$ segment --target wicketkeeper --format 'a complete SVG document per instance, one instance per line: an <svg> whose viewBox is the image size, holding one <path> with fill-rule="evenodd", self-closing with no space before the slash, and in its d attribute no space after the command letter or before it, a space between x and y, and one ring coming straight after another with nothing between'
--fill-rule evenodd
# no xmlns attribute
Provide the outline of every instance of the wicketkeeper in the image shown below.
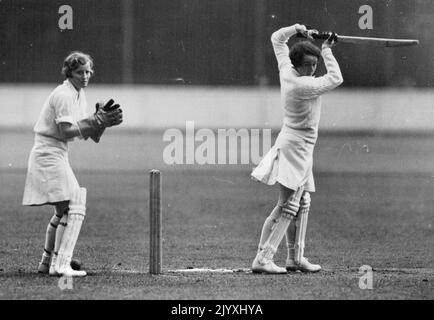
<svg viewBox="0 0 434 320"><path fill-rule="evenodd" d="M315 187L312 169L314 148L317 138L321 107L321 95L339 86L343 81L340 69L331 49L335 43L336 37L335 33L330 33L330 37L323 43L321 50L309 41L296 42L289 51L287 44L288 39L300 32L310 40L315 30L308 30L305 25L296 24L278 30L272 34L271 39L277 60L280 77L281 93L281 99L284 111L283 125L274 145L252 172L252 177L268 185L279 184L279 196L277 204L265 221L263 226L257 254L252 264L252 271L264 273L284 273L299 270L307 272L315 272L321 269L320 265L310 263L304 256L305 239L310 203L310 193L315 192ZM273 257L284 235L286 235L287 252L286 268L279 267L273 261ZM326 74L320 77L313 77L321 55L327 70Z"/></svg>
<svg viewBox="0 0 434 320"><path fill-rule="evenodd" d="M50 205L54 207L54 213L47 227L44 251L38 269L39 273L47 273L51 275L86 276L86 272L82 270L76 270L71 267L72 256L86 212L86 189L80 186L70 166L68 158L68 143L78 138L86 140L90 138L97 143L106 128L118 125L122 122L122 111L112 99L105 104L101 102L97 104L96 111L89 116L84 90L93 74L93 59L88 55L77 51L71 53L65 58L62 69L62 73L67 79L53 90L45 102L34 129L35 134L33 147L28 160L28 167L22 205L31 206Z"/></svg>

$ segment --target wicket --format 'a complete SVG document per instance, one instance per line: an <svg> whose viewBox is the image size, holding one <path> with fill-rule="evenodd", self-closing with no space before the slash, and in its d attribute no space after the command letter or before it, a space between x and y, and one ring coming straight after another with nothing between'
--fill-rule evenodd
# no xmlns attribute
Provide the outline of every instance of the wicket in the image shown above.
<svg viewBox="0 0 434 320"><path fill-rule="evenodd" d="M150 171L150 206L149 204L150 212L150 250L149 273L152 274L160 274L162 266L162 241L161 237L162 231L162 203L161 196L162 192L161 175L161 171L154 169Z"/></svg>

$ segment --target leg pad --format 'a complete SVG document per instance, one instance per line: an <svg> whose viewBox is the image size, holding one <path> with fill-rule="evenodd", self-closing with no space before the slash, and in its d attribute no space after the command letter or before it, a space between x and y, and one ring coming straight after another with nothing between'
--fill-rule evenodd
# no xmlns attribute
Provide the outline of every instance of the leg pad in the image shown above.
<svg viewBox="0 0 434 320"><path fill-rule="evenodd" d="M295 253L295 262L299 264L302 260L304 253L305 243L305 239L307 227L308 215L310 208L310 204L311 200L309 192L304 192L302 197L299 211L297 215L296 222L296 230Z"/></svg>
<svg viewBox="0 0 434 320"><path fill-rule="evenodd" d="M303 187L299 187L292 195L282 206L281 214L274 226L272 231L269 237L263 246L258 255L258 261L261 263L266 263L273 259L273 257L289 225L295 216L296 216L299 209L300 196L303 191Z"/></svg>
<svg viewBox="0 0 434 320"><path fill-rule="evenodd" d="M60 274L69 274L71 267L70 265L73 253L81 228L85 216L86 206L85 208L87 192L85 188L79 188L74 191L70 199L68 216L67 223L61 242L55 265L56 272Z"/></svg>

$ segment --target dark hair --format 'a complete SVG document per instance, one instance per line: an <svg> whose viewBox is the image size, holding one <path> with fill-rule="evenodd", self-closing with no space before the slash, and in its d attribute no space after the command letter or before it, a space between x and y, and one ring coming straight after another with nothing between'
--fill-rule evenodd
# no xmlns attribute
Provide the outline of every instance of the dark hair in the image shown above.
<svg viewBox="0 0 434 320"><path fill-rule="evenodd" d="M290 48L290 52L289 56L291 61L295 68L296 67L300 67L303 61L303 56L308 55L316 56L319 60L321 56L321 52L319 48L312 43L308 41L301 41L296 43Z"/></svg>
<svg viewBox="0 0 434 320"><path fill-rule="evenodd" d="M67 77L68 78L72 77L71 71L75 70L80 67L80 65L84 65L89 62L92 73L93 73L93 60L90 55L78 51L74 51L69 54L65 59L63 65L61 73Z"/></svg>

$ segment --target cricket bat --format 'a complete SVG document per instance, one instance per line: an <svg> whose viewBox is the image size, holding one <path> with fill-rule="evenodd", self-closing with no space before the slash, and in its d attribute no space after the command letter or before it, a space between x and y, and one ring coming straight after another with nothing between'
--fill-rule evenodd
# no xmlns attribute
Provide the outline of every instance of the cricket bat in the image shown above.
<svg viewBox="0 0 434 320"><path fill-rule="evenodd" d="M419 44L419 40L413 39L395 39L385 38L363 37L351 36L337 35L337 42L342 43L346 43L360 45L364 45L386 47L393 47L410 46ZM330 34L326 32L316 34L312 34L313 39L328 39L329 35ZM301 37L306 38L306 36L302 34L298 33L296 37Z"/></svg>

